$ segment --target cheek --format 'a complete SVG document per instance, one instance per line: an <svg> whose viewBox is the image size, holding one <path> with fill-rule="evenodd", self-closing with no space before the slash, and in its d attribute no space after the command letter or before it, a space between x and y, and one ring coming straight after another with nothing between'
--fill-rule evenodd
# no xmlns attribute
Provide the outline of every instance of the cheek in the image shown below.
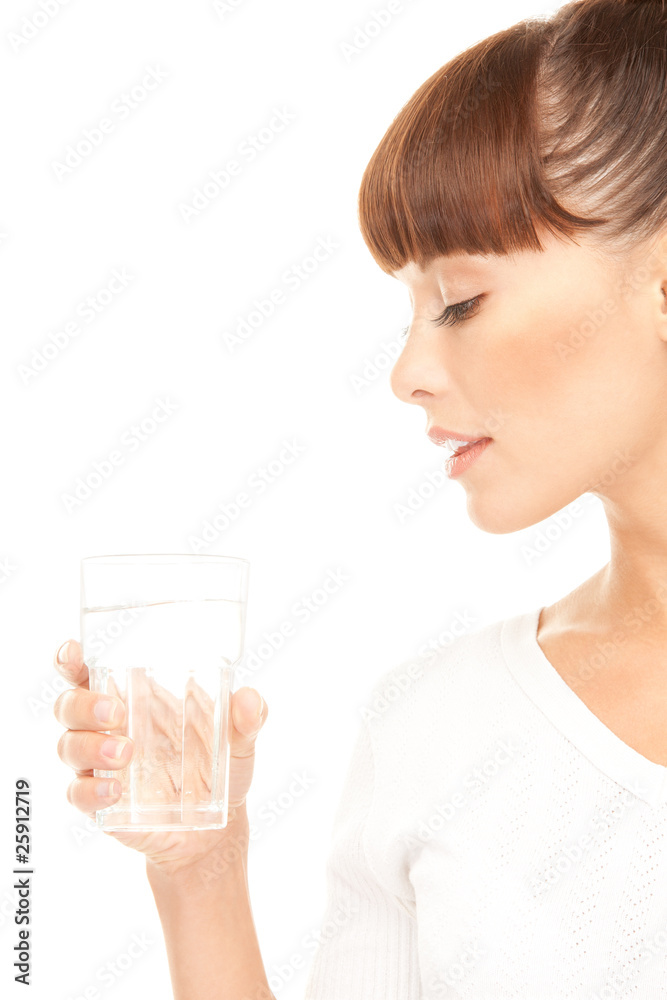
<svg viewBox="0 0 667 1000"><path fill-rule="evenodd" d="M524 311L521 316L488 324L466 352L465 391L471 410L481 418L493 411L503 417L496 428L487 431L496 440L465 482L469 517L480 529L496 533L516 531L546 519L607 478L620 448L632 449L645 433L647 422L654 417L655 401L664 397L665 364L657 355L653 337L640 337L641 320L622 309L597 317L599 322L592 322L587 302L570 303L557 309Z"/></svg>
<svg viewBox="0 0 667 1000"><path fill-rule="evenodd" d="M522 447L549 434L551 448L571 454L572 447L581 440L583 425L590 440L608 431L608 420L619 411L619 400L631 400L637 393L630 374L637 369L636 340L630 335L629 317L604 315L594 324L589 317L590 310L586 302L572 303L566 306L553 302L527 311L511 320L501 317L488 325L475 341L462 369L465 391L474 412L483 420L493 412L502 411L496 436L519 443ZM489 427L489 435L496 437Z"/></svg>
<svg viewBox="0 0 667 1000"><path fill-rule="evenodd" d="M541 313L532 317L523 316L514 322L493 322L477 340L466 361L462 377L466 395L474 412L492 437L513 439L523 443L537 433L543 421L550 424L555 413L565 406L571 394L572 369L560 359L554 345L562 331L561 325ZM487 422L496 413L496 434Z"/></svg>

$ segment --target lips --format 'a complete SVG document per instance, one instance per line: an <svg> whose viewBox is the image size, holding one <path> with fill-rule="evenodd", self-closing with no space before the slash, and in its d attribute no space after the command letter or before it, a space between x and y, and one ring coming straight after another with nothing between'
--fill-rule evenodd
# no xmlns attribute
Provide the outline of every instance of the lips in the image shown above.
<svg viewBox="0 0 667 1000"><path fill-rule="evenodd" d="M460 455L474 447L478 442L473 441L473 442L458 448L454 452L454 456Z"/></svg>
<svg viewBox="0 0 667 1000"><path fill-rule="evenodd" d="M447 447L452 450L454 455L462 454L469 449L475 444L483 440L492 440L488 436L476 434L468 434L461 432L448 430L440 427L434 426L427 431L428 436L433 443L440 446Z"/></svg>

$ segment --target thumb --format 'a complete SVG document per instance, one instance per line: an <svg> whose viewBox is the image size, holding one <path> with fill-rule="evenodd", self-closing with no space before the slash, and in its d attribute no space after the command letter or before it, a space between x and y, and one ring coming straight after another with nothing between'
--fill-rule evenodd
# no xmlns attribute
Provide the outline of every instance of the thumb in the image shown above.
<svg viewBox="0 0 667 1000"><path fill-rule="evenodd" d="M231 713L233 726L230 740L235 755L252 752L256 735L262 727L268 714L268 708L259 692L255 689L246 686L233 693L231 699Z"/></svg>

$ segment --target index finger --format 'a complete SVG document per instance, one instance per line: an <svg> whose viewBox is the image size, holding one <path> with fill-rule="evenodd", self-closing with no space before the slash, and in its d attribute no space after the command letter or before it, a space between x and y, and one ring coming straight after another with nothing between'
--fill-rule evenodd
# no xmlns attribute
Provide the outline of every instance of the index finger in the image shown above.
<svg viewBox="0 0 667 1000"><path fill-rule="evenodd" d="M82 646L75 640L71 639L65 641L58 649L54 655L53 667L68 681L89 690L89 675L88 668L83 659Z"/></svg>

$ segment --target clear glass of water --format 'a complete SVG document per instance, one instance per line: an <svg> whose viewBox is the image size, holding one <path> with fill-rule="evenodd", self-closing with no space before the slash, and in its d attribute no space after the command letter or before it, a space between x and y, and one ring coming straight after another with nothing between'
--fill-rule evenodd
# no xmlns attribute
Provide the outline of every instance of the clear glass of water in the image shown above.
<svg viewBox="0 0 667 1000"><path fill-rule="evenodd" d="M118 802L96 812L97 826L104 830L178 830L221 829L227 825L228 809L230 706L234 667L243 655L249 564L246 559L214 555L97 555L81 559L81 640L91 691L113 695L125 703L125 722L112 733L129 736L134 742L134 754L128 766L121 770L94 769L94 776L116 778L123 788Z"/></svg>

